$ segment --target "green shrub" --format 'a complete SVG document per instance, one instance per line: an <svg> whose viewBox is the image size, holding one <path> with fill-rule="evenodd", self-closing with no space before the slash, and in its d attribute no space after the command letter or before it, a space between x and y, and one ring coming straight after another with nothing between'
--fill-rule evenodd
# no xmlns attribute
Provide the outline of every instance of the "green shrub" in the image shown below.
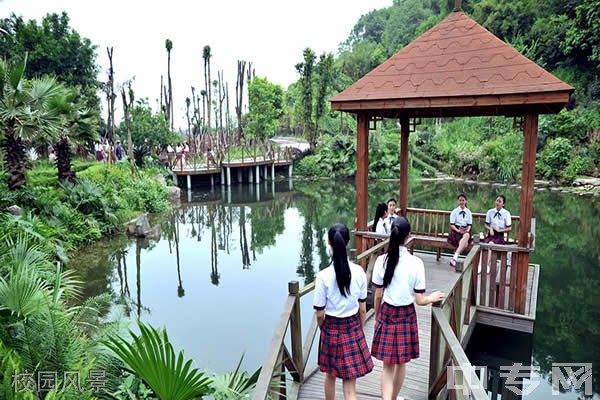
<svg viewBox="0 0 600 400"><path fill-rule="evenodd" d="M573 146L568 138L555 138L548 141L541 155L540 172L544 177L549 178L558 177L561 171L568 163L572 156L573 150Z"/></svg>

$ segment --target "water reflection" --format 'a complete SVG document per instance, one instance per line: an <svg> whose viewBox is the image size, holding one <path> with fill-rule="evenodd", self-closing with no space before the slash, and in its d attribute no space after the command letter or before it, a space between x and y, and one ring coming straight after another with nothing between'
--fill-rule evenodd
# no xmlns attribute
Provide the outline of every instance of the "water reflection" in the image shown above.
<svg viewBox="0 0 600 400"><path fill-rule="evenodd" d="M261 364L280 313L289 280L298 279L302 285L313 281L316 273L330 262L324 239L327 228L338 221L351 226L355 216L355 190L353 181L295 181L292 190L288 181L265 184L215 188L191 192L181 207L150 222L161 224L161 239L153 241L130 240L123 236L112 238L78 252L71 265L77 269L86 285L84 293L88 296L110 291L126 316L139 317L158 326L167 326L176 344L197 361L200 367L224 372L231 368L244 350L247 369L254 369ZM541 265L535 332L532 338L532 357L526 356L539 371L540 379L550 381L552 362L592 362L600 371L600 306L597 291L600 284L600 204L592 199L536 192L534 201L537 221L537 247L531 261ZM505 188L449 183L421 183L409 187L409 206L452 210L455 206L457 193L464 192L469 196L469 208L475 212L484 212L493 205L497 192L507 195L507 207L514 215L519 213L519 192ZM377 203L398 195L398 182L370 183L369 209L374 210ZM600 374L594 371L594 392L600 393Z"/></svg>

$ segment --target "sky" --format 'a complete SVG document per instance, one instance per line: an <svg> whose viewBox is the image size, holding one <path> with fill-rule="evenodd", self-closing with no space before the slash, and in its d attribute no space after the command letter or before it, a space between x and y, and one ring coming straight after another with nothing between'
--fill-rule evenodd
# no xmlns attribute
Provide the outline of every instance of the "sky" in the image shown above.
<svg viewBox="0 0 600 400"><path fill-rule="evenodd" d="M191 0L148 1L132 0L0 0L0 17L5 18L14 13L28 19L41 20L46 13L66 11L70 17L71 27L98 46L97 61L100 66L99 80L106 80L108 67L107 45L114 47L113 62L116 84L134 78L133 87L137 98L147 97L154 108L158 108L161 73L166 77L167 69L166 38L172 40L171 67L175 113L175 127L184 127L185 98L191 95L191 85L199 90L204 87L202 49L206 44L211 46L211 79L217 79L217 71L222 70L229 87L231 111L234 105L237 59L251 61L257 75L286 87L299 78L294 66L301 61L303 48L310 47L319 55L324 52L337 53L338 45L346 39L360 16L374 9L390 6L393 0L215 0L211 1Z"/></svg>

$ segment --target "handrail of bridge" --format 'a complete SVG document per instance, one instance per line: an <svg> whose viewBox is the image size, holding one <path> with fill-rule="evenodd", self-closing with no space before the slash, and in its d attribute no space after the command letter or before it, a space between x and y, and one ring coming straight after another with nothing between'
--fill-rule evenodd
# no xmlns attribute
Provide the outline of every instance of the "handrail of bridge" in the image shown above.
<svg viewBox="0 0 600 400"><path fill-rule="evenodd" d="M253 400L264 400L268 398L293 399L297 392L288 394L286 382L286 369L296 383L302 383L307 376L306 369L318 329L314 313L311 319L311 324L303 343L302 338L302 331L300 298L314 290L315 283L313 282L300 289L298 281L290 281L287 286L289 293L269 347L266 358L261 370L253 396ZM367 271L367 277L370 281L370 276L375 261L381 251L387 246L390 239L386 239L356 257L357 262L365 260L368 266ZM290 327L291 345L291 353L284 341L288 326Z"/></svg>
<svg viewBox="0 0 600 400"><path fill-rule="evenodd" d="M190 150L186 153L176 153L173 160L164 160L173 172L209 170L221 168L223 162L229 163L233 161L241 160L242 163L249 161L255 162L260 161L269 161L275 163L286 162L290 162L293 158L289 147L281 147L265 141L251 140L236 146L227 146L210 152L200 146L192 146Z"/></svg>
<svg viewBox="0 0 600 400"><path fill-rule="evenodd" d="M472 301L475 297L473 290L473 272L478 270L480 255L480 247L477 243L470 251L464 261L461 275L454 285L448 292L444 301L434 304L432 308L430 346L429 381L429 398L435 398L443 390L453 391L454 399L470 398L477 400L486 400L488 397L463 349L461 342L464 334L463 324L467 324L470 328L475 316L471 311ZM455 385L448 385L449 381Z"/></svg>

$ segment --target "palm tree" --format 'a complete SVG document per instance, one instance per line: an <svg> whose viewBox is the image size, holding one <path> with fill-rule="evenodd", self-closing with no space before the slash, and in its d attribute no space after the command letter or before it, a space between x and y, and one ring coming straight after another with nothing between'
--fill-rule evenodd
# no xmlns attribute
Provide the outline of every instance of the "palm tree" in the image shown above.
<svg viewBox="0 0 600 400"><path fill-rule="evenodd" d="M75 173L72 169L72 155L71 150L74 145L88 143L97 139L98 121L98 115L95 111L85 108L83 104L77 98L77 94L75 90L71 89L64 91L63 95L57 96L50 100L50 106L60 114L62 126L58 134L56 147L58 178L61 181L67 181L74 182L76 179Z"/></svg>
<svg viewBox="0 0 600 400"><path fill-rule="evenodd" d="M211 138L211 86L210 63L210 58L212 57L210 45L206 45L203 49L204 70L205 86L205 90L207 98L207 114L205 114L207 118L207 123L208 135L209 141ZM218 141L216 146L218 149Z"/></svg>
<svg viewBox="0 0 600 400"><path fill-rule="evenodd" d="M168 57L168 89L167 120L172 130L173 128L173 124L174 120L173 113L173 104L172 87L170 63L171 59L171 51L173 47L173 43L170 39L166 39L165 43L165 47L167 51Z"/></svg>
<svg viewBox="0 0 600 400"><path fill-rule="evenodd" d="M24 74L27 58L26 55L23 61L15 66L9 65L6 61L0 60L0 134L4 134L4 141L8 179L8 189L17 190L25 186L25 164L26 156L25 149L31 139L43 139L52 137L58 130L60 126L60 119L56 110L49 106L49 100L62 93L64 87L52 78L47 78L31 80L24 80Z"/></svg>

